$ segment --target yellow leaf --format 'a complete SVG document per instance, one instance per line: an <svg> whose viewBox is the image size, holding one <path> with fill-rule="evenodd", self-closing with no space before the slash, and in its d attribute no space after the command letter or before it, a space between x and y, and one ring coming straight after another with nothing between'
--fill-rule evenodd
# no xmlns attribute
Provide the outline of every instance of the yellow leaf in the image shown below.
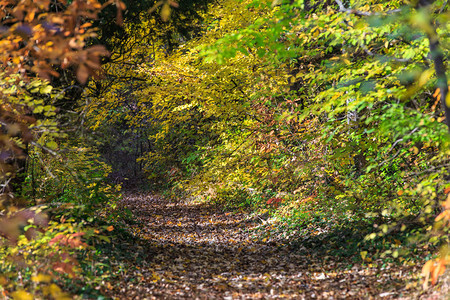
<svg viewBox="0 0 450 300"><path fill-rule="evenodd" d="M165 3L167 4L164 4L161 10L161 18L164 20L162 21L167 21L169 18L171 13L171 9L169 5L169 4Z"/></svg>
<svg viewBox="0 0 450 300"><path fill-rule="evenodd" d="M419 152L419 149L418 148L414 146L415 147L412 147L408 150L412 151L416 156Z"/></svg>
<svg viewBox="0 0 450 300"><path fill-rule="evenodd" d="M60 287L55 284L51 284L50 286L46 287L45 291L44 289L44 294L46 295L50 294L54 300L68 300L73 298L71 297L70 296L70 295L62 291Z"/></svg>
<svg viewBox="0 0 450 300"><path fill-rule="evenodd" d="M14 57L12 60L15 65L16 63L16 65L20 63L21 61L20 57Z"/></svg>
<svg viewBox="0 0 450 300"><path fill-rule="evenodd" d="M366 251L361 251L360 254L362 259L364 260L366 257L368 252Z"/></svg>
<svg viewBox="0 0 450 300"><path fill-rule="evenodd" d="M33 276L32 279L33 282L39 283L43 282L47 283L51 281L52 279L53 278L49 275L41 274L36 275L38 276Z"/></svg>
<svg viewBox="0 0 450 300"><path fill-rule="evenodd" d="M52 284L49 286L49 290L52 296L54 296L60 293L61 293L61 288L55 284Z"/></svg>
<svg viewBox="0 0 450 300"><path fill-rule="evenodd" d="M46 146L51 149L54 150L56 150L58 146L58 144L54 141L50 141L46 143Z"/></svg>
<svg viewBox="0 0 450 300"><path fill-rule="evenodd" d="M51 92L53 88L51 85L46 85L48 86L45 86L40 89L40 93L43 94L47 94L51 93Z"/></svg>
<svg viewBox="0 0 450 300"><path fill-rule="evenodd" d="M433 74L434 70L433 69L429 69L425 71L419 76L418 83L419 87L421 87L427 83L428 83L430 78Z"/></svg>
<svg viewBox="0 0 450 300"><path fill-rule="evenodd" d="M16 291L11 294L14 300L33 300L33 296L27 292L23 290L19 290L21 291Z"/></svg>
<svg viewBox="0 0 450 300"><path fill-rule="evenodd" d="M447 95L445 101L447 107L450 107L450 93L448 94Z"/></svg>
<svg viewBox="0 0 450 300"><path fill-rule="evenodd" d="M282 0L273 0L271 6L274 7L282 4Z"/></svg>

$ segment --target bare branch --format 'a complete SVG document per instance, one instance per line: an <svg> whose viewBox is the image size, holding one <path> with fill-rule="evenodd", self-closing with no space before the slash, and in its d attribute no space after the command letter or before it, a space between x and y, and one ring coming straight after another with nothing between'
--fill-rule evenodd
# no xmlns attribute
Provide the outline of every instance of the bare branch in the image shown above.
<svg viewBox="0 0 450 300"><path fill-rule="evenodd" d="M51 154L54 156L57 156L58 154L58 153L51 149L47 147L33 141L31 141L30 144L37 147L42 149Z"/></svg>
<svg viewBox="0 0 450 300"><path fill-rule="evenodd" d="M344 12L351 14L353 14L359 16L381 16L383 15L396 13L401 11L401 9L395 9L380 13L367 12L359 11L358 10L345 8L341 0L335 0L339 7L339 11Z"/></svg>
<svg viewBox="0 0 450 300"><path fill-rule="evenodd" d="M375 56L387 59L388 60L393 60L399 62L411 62L411 60L409 59L405 59L399 58L392 56L387 56L374 53L367 48L364 44L360 43L360 46L364 51L367 55L375 57Z"/></svg>
<svg viewBox="0 0 450 300"><path fill-rule="evenodd" d="M440 10L439 9L439 14L441 14L446 10L448 2L448 0L446 0L443 4Z"/></svg>

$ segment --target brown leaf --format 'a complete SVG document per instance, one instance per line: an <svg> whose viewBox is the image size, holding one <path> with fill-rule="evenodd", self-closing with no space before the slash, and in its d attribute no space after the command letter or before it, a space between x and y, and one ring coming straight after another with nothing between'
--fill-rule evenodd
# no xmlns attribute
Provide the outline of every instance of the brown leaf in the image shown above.
<svg viewBox="0 0 450 300"><path fill-rule="evenodd" d="M73 276L75 275L74 270L74 266L68 263L62 262L58 262L53 264L53 270L59 273L67 274Z"/></svg>
<svg viewBox="0 0 450 300"><path fill-rule="evenodd" d="M79 82L83 84L86 83L87 80L89 76L89 70L86 66L85 64L80 64L77 71L77 79Z"/></svg>
<svg viewBox="0 0 450 300"><path fill-rule="evenodd" d="M116 15L116 21L117 25L122 26L123 22L123 19L122 10L118 9Z"/></svg>

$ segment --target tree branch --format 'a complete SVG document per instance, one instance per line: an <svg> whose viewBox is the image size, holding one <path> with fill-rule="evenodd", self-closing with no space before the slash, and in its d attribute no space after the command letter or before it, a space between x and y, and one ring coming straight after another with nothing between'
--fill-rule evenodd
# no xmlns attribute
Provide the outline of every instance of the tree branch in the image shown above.
<svg viewBox="0 0 450 300"><path fill-rule="evenodd" d="M339 7L339 11L344 12L351 14L353 14L359 16L378 16L388 14L396 13L401 11L401 9L395 9L380 13L367 12L359 11L358 10L345 8L341 0L335 0Z"/></svg>

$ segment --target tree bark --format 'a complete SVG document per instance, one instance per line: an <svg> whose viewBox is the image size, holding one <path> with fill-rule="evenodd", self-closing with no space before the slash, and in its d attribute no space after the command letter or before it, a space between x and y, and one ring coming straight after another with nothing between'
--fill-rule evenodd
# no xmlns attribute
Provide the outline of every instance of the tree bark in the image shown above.
<svg viewBox="0 0 450 300"><path fill-rule="evenodd" d="M450 134L450 104L446 101L448 94L448 82L446 74L446 69L444 63L444 56L442 51L440 47L436 32L434 32L433 35L429 34L428 37L430 43L430 47L431 57L434 63L437 80L437 87L439 87L442 106L445 113L446 123Z"/></svg>

